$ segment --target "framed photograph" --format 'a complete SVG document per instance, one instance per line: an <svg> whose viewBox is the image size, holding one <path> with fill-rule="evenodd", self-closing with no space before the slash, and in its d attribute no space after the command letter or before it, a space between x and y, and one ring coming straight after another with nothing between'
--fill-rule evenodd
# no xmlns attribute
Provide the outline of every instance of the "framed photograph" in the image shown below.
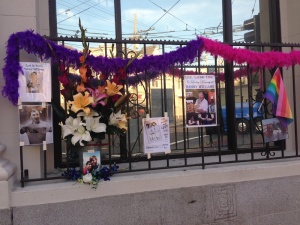
<svg viewBox="0 0 300 225"><path fill-rule="evenodd" d="M53 143L52 120L52 107L49 105L45 105L43 108L43 105L23 105L19 107L19 126L20 142L24 142L24 145L42 145L44 140L48 144Z"/></svg>
<svg viewBox="0 0 300 225"><path fill-rule="evenodd" d="M288 138L288 129L281 124L277 118L270 118L272 119L268 119L262 120L263 132L264 137L264 141L265 143L275 141L283 140Z"/></svg>
<svg viewBox="0 0 300 225"><path fill-rule="evenodd" d="M24 74L19 73L19 98L21 102L51 102L51 68L50 63L44 63L24 62L20 62L21 67Z"/></svg>
<svg viewBox="0 0 300 225"><path fill-rule="evenodd" d="M101 158L100 151L89 150L87 151L82 153L83 155L83 166L82 164L83 171L82 171L84 176L85 175L92 172L94 170L99 170L100 168L101 162Z"/></svg>

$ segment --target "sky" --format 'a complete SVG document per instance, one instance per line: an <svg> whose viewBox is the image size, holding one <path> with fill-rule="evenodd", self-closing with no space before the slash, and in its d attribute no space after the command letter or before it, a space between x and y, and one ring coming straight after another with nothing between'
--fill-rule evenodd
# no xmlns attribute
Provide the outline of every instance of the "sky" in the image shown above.
<svg viewBox="0 0 300 225"><path fill-rule="evenodd" d="M125 0L121 0L122 32L122 37L127 39L134 37L134 24L136 24L136 36L138 36L142 39L147 39L180 40L189 41L194 39L198 36L203 36L214 40L218 40L222 41L222 8L222 0ZM76 36L79 32L78 21L80 16L82 24L87 30L86 36L90 37L115 38L114 5L114 0L57 0L57 11L58 31L59 35ZM235 41L243 41L243 33L246 31L239 31L244 21L259 13L259 1L255 0L232 0L233 25L236 31L232 34ZM134 21L136 15L136 23Z"/></svg>

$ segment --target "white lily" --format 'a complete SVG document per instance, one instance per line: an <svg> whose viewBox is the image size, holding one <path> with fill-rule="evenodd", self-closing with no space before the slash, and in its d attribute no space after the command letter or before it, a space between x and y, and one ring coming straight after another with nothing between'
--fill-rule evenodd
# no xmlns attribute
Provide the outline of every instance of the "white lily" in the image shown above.
<svg viewBox="0 0 300 225"><path fill-rule="evenodd" d="M91 136L90 135L89 131L88 131L83 127L85 126L79 125L77 129L74 133L74 135L71 140L72 144L75 145L78 141L81 146L85 146L84 145L82 142L82 141L86 141L88 142L92 140Z"/></svg>
<svg viewBox="0 0 300 225"><path fill-rule="evenodd" d="M73 125L74 118L72 117L68 117L65 122L67 123L65 125L61 123L58 124L62 127L62 134L63 138L64 138L69 135L74 133L75 129L74 124ZM76 125L76 122L75 123Z"/></svg>
<svg viewBox="0 0 300 225"><path fill-rule="evenodd" d="M120 111L115 114L116 113L112 113L110 116L109 121L109 125L113 125L119 127L121 129L123 129L127 130L127 121L126 116L125 114L121 114L121 109Z"/></svg>
<svg viewBox="0 0 300 225"><path fill-rule="evenodd" d="M85 117L86 123L86 128L88 131L92 131L96 133L106 132L106 124L102 123L99 122L100 117Z"/></svg>
<svg viewBox="0 0 300 225"><path fill-rule="evenodd" d="M71 117L68 117L65 125L61 124L60 124L62 127L63 138L64 138L70 134L74 136L71 139L72 144L75 145L79 140L79 144L82 146L84 146L84 144L82 142L83 140L88 142L92 140L89 131L87 131L83 125L84 125L82 122L80 117L75 118L75 119Z"/></svg>
<svg viewBox="0 0 300 225"><path fill-rule="evenodd" d="M86 183L91 183L92 181L92 174L90 173L87 174L82 177L83 178L83 182Z"/></svg>

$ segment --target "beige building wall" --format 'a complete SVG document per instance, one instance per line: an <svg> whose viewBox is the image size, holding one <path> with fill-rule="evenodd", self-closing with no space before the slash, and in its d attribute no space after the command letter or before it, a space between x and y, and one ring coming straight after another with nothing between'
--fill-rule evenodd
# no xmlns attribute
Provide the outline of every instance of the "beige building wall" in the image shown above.
<svg viewBox="0 0 300 225"><path fill-rule="evenodd" d="M296 0L280 0L281 17L281 21L282 43L300 43L300 29L298 17L300 6L300 1ZM300 81L300 68L298 64L295 68L295 78L292 77L292 67L287 70L283 69L283 78L285 85L286 83L286 88L287 92L294 116L299 116L300 109L299 98L297 100L297 96L300 96L300 91L297 85ZM298 137L296 137L294 132L289 132L289 139L287 142L287 149L295 149L295 139L300 140L299 127L300 123L298 118ZM294 100L292 91L294 86L295 86L296 105L293 104ZM292 123L289 128L293 131L295 127L295 123ZM283 51L289 52L291 49L283 49ZM295 48L295 50L300 50L300 49Z"/></svg>
<svg viewBox="0 0 300 225"><path fill-rule="evenodd" d="M0 62L0 82L1 92L5 82L3 76L2 68L4 67L4 59L6 56L6 43L10 35L14 33L31 29L42 35L49 35L49 9L47 0L26 0L26 2L22 0L1 0L0 3ZM0 122L1 126L0 133L0 142L5 144L7 148L3 156L8 159L19 167L20 163L19 142L19 131L18 112L18 108L1 95L0 98ZM35 147L33 148L28 148L24 149L24 159L30 164L24 164L24 168L30 169L31 173L31 177L38 177L40 174L40 147ZM21 51L20 58L21 61L38 61L37 57L29 56L23 51ZM49 153L52 151L49 145ZM20 172L16 174L20 177Z"/></svg>

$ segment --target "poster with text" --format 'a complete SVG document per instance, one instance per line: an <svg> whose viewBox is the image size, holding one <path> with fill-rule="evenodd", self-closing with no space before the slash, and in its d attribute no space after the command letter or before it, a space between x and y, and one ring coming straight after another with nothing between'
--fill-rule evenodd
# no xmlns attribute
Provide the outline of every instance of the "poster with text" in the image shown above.
<svg viewBox="0 0 300 225"><path fill-rule="evenodd" d="M21 102L51 102L51 68L50 63L45 63L25 62L20 62L22 69L23 73L19 71L19 98Z"/></svg>
<svg viewBox="0 0 300 225"><path fill-rule="evenodd" d="M144 152L146 153L150 153L163 152L170 151L170 135L169 122L169 118L167 117L156 117L154 118L144 118L142 122L143 122L143 132L144 148Z"/></svg>
<svg viewBox="0 0 300 225"><path fill-rule="evenodd" d="M24 142L24 145L39 145L43 144L43 141L46 141L46 144L53 143L52 120L52 109L51 105L47 105L44 107L41 105L23 105L19 109L19 118L20 124L19 122L20 131L19 129L20 138L20 142Z"/></svg>
<svg viewBox="0 0 300 225"><path fill-rule="evenodd" d="M217 115L216 86L215 75L184 75L185 100L186 119L185 123L187 127L200 127L217 126Z"/></svg>

